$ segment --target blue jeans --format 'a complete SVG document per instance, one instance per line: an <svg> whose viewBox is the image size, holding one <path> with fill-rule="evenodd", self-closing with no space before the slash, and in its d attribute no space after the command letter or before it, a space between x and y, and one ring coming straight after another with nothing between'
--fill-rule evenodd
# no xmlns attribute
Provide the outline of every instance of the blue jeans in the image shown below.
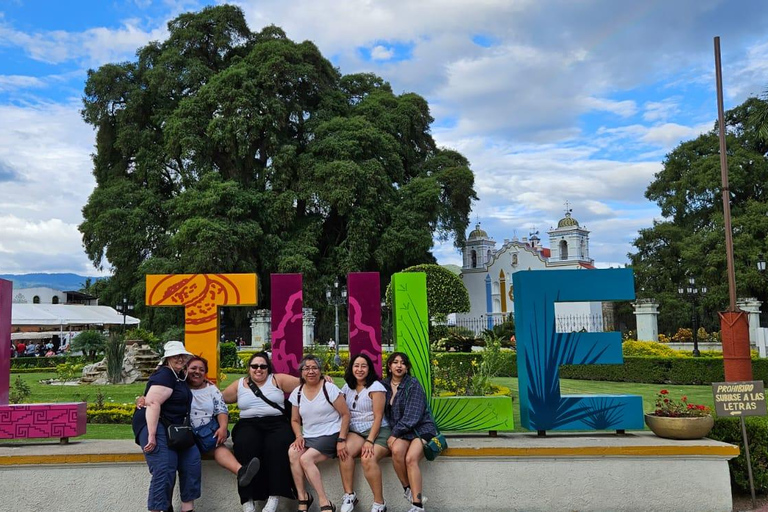
<svg viewBox="0 0 768 512"><path fill-rule="evenodd" d="M201 459L199 451L196 445L181 451L176 451L168 448L166 431L162 424L158 424L156 435L156 448L150 453L144 453L151 475L148 499L148 510L168 510L171 505L177 470L179 475L180 497L183 502L193 501L201 497ZM148 432L145 425L139 433L139 439L142 447L148 443Z"/></svg>

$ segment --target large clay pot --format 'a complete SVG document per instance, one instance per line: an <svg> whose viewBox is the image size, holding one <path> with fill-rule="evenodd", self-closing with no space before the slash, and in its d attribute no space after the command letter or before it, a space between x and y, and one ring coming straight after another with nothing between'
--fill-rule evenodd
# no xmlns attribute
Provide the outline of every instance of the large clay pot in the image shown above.
<svg viewBox="0 0 768 512"><path fill-rule="evenodd" d="M657 436L668 439L689 440L704 438L710 432L714 425L714 420L711 415L699 417L665 417L645 414L645 423Z"/></svg>

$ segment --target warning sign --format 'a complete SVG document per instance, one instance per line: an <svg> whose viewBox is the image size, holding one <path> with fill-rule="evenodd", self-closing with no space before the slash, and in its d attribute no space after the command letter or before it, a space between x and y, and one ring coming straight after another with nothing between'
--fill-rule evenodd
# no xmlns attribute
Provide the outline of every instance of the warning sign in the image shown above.
<svg viewBox="0 0 768 512"><path fill-rule="evenodd" d="M745 381L743 382L728 382L712 383L716 412L719 417L738 416L766 416L766 404L764 386L763 381Z"/></svg>

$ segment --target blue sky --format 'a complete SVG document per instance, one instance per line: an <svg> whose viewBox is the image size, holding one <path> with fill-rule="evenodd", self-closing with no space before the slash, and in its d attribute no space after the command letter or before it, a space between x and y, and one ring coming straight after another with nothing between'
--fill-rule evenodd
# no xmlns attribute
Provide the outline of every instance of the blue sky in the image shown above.
<svg viewBox="0 0 768 512"><path fill-rule="evenodd" d="M272 23L282 27L293 40L312 40L343 73L371 71L388 80L396 92L414 91L428 99L434 117L433 134L439 145L459 149L472 162L479 197L471 214L497 242L538 229L546 245L546 230L557 223L569 201L575 217L591 231L591 254L599 267L624 264L638 230L651 225L660 212L642 195L668 152L681 142L712 128L716 115L712 37L722 37L726 109L768 88L768 11L760 1L693 0L632 2L609 0L574 2L567 0L420 0L261 0L232 2L242 7L252 31ZM46 271L97 275L84 254L78 229L82 208L94 186L90 168L95 134L78 115L87 71L107 63L130 60L141 45L167 37L166 23L178 15L216 2L175 0L76 0L71 2L0 0L0 135L0 272L15 273ZM448 243L435 245L435 253L441 263L460 263L460 254Z"/></svg>

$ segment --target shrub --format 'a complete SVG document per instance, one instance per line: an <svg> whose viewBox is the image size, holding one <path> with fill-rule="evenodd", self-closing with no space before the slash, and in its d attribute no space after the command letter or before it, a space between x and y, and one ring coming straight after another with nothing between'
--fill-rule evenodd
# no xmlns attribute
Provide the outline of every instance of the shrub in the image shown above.
<svg viewBox="0 0 768 512"><path fill-rule="evenodd" d="M622 349L625 357L645 356L656 357L685 357L684 353L673 349L661 343L646 341L627 340L622 343Z"/></svg>
<svg viewBox="0 0 768 512"><path fill-rule="evenodd" d="M242 367L243 363L239 357L238 359L237 346L234 342L226 342L224 343L220 343L219 348L219 355L220 359L219 363L220 367Z"/></svg>
<svg viewBox="0 0 768 512"><path fill-rule="evenodd" d="M82 356L55 356L51 357L19 357L11 359L11 370L20 369L53 369L58 365L67 362L82 362Z"/></svg>
<svg viewBox="0 0 768 512"><path fill-rule="evenodd" d="M404 269L400 272L424 272L426 276L426 282L428 302L428 317L443 322L449 313L470 312L469 294L461 278L449 270L437 264L421 264ZM385 300L391 307L392 301L391 284L386 287Z"/></svg>
<svg viewBox="0 0 768 512"><path fill-rule="evenodd" d="M677 332L672 336L672 341L678 343L685 343L692 342L693 336L692 329L686 328L679 328Z"/></svg>
<svg viewBox="0 0 768 512"><path fill-rule="evenodd" d="M20 377L22 376L17 376L12 385L10 391L9 395L9 399L10 403L14 404L18 404L24 402L31 394L31 389L29 385Z"/></svg>
<svg viewBox="0 0 768 512"><path fill-rule="evenodd" d="M117 384L122 382L122 375L126 344L123 336L115 334L111 334L106 344L105 352L107 371L107 378L110 383Z"/></svg>
<svg viewBox="0 0 768 512"><path fill-rule="evenodd" d="M56 370L57 380L64 382L76 379L80 376L84 367L84 364L80 362L66 362L56 366Z"/></svg>
<svg viewBox="0 0 768 512"><path fill-rule="evenodd" d="M768 417L746 417L745 422L749 443L755 488L757 492L768 492ZM746 464L740 420L731 418L715 418L715 425L708 437L721 441L739 446L740 452L739 456L730 460L729 464L732 486L745 492L749 491L748 469Z"/></svg>
<svg viewBox="0 0 768 512"><path fill-rule="evenodd" d="M86 358L90 360L95 360L97 354L104 351L106 343L106 337L101 331L93 330L81 331L72 341L71 346L71 351L81 351Z"/></svg>

